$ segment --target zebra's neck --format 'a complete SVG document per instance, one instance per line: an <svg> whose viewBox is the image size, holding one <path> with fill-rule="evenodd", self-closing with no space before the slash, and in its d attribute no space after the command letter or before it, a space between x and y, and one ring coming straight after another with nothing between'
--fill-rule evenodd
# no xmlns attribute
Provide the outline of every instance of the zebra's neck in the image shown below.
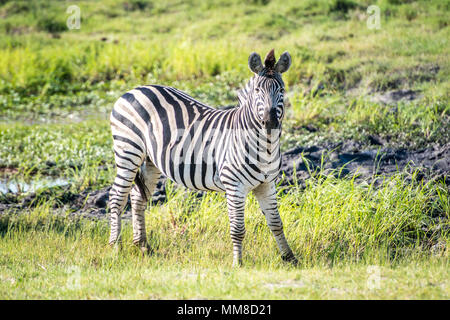
<svg viewBox="0 0 450 320"><path fill-rule="evenodd" d="M238 91L238 109L235 116L234 126L239 133L236 135L240 140L239 144L247 150L253 148L253 153L257 153L261 158L269 162L273 160L279 159L280 146L281 128L277 129L268 130L263 127L260 120L257 117L256 107L252 98L251 92L253 77L242 89Z"/></svg>

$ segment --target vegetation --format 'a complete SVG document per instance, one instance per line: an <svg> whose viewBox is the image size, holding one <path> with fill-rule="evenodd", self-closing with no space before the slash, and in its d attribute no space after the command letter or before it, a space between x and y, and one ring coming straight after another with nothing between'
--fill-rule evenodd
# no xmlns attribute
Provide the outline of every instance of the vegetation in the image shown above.
<svg viewBox="0 0 450 320"><path fill-rule="evenodd" d="M120 252L106 246L110 226L104 221L92 221L73 217L67 211L55 214L52 201L48 201L25 215L0 215L0 231L2 238L0 245L0 268L2 276L0 295L5 298L206 298L256 299L315 298L443 298L448 296L448 229L443 233L438 224L449 216L436 216L436 212L449 211L448 192L444 186L435 185L413 186L398 178L387 179L381 188L374 190L369 186L356 185L350 179L336 180L330 177L312 179L306 189L301 191L295 186L280 198L280 210L292 248L301 259L300 268L295 268L283 263L279 257L275 243L253 197L247 202L246 213L247 234L244 243L244 269L238 270L231 268L231 244L229 240L225 198L222 194L210 193L200 200L182 190L170 191L169 201L163 205L152 207L147 214L147 226L149 230L149 243L154 251L152 255L142 257L138 249L131 245L131 226L127 224L124 231L125 245ZM377 288L369 286L373 266L378 268ZM437 192L441 197L433 197Z"/></svg>
<svg viewBox="0 0 450 320"><path fill-rule="evenodd" d="M298 269L282 263L275 244L253 196L247 202L243 269L231 269L231 247L224 195L212 193L201 198L169 184L166 203L146 210L148 235L154 254L143 257L131 244L131 226L125 222L124 246L120 252L106 246L109 230L107 219L91 220L80 217L59 202L65 194L101 189L111 184L114 172L108 117L114 101L127 90L139 85L153 83L172 85L215 107L235 104L237 91L251 75L246 62L252 50L263 55L275 47L277 56L286 50L292 54L293 66L284 76L287 88L287 113L283 129L283 149L353 140L363 147L371 145L370 137L377 136L386 148L416 150L447 145L450 138L448 27L449 3L441 1L406 1L296 0L279 2L267 0L161 1L130 0L80 1L0 1L0 182L37 180L53 175L70 181L68 188L43 187L28 208L17 210L4 204L23 202L28 194L0 194L0 297L5 299L138 298L222 298L255 299L352 298L449 299L449 263L448 259L450 207L448 181L436 179L422 181L417 174L399 173L358 184L354 177L317 169L306 182L306 189L296 185L279 188L280 210L291 247L301 261ZM367 6L378 5L382 24L378 30L367 28ZM394 90L413 91L415 97L385 104L379 97ZM67 29L69 5L78 5L81 14L80 29ZM375 288L370 286L373 269L380 273Z"/></svg>

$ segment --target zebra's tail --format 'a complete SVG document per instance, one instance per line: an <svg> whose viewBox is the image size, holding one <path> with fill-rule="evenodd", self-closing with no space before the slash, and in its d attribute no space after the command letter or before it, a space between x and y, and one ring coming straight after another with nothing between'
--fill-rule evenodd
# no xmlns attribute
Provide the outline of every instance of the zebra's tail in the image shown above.
<svg viewBox="0 0 450 320"><path fill-rule="evenodd" d="M144 177L141 170L139 170L138 173L137 173L134 181L136 185L139 190L144 201L146 202L149 200L147 196L147 192L149 191L145 184Z"/></svg>

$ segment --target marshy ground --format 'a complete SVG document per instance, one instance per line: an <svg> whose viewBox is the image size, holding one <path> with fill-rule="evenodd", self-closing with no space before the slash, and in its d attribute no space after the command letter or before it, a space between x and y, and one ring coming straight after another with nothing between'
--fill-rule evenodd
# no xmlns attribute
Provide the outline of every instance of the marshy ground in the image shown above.
<svg viewBox="0 0 450 320"><path fill-rule="evenodd" d="M77 1L81 15L80 29L67 29L66 1L0 1L0 198L0 297L6 299L29 298L216 298L259 299L350 298L449 299L449 211L450 133L448 28L449 5L441 1L284 1L282 6L272 1L155 2L139 0ZM138 85L155 83L174 86L215 107L235 106L237 91L251 75L246 63L250 51L264 53L274 47L277 55L288 49L294 64L285 75L287 111L282 136L283 164L278 186L280 211L290 245L301 261L298 269L283 263L253 196L246 203L246 236L244 244L244 268L233 269L224 194L189 192L161 179L146 215L148 236L154 254L143 257L131 244L131 225L124 223L124 246L120 252L106 246L109 233L107 209L108 190L115 173L108 117L114 101L124 92ZM380 8L380 29L369 29L367 7L375 4Z"/></svg>

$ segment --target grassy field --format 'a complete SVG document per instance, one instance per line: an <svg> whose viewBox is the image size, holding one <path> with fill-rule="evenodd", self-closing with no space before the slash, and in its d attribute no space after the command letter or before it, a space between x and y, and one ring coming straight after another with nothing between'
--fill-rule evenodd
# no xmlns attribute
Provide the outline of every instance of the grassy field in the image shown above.
<svg viewBox="0 0 450 320"><path fill-rule="evenodd" d="M224 195L211 193L200 199L185 191L167 187L167 202L146 210L148 237L154 253L143 258L131 244L131 225L124 223L124 246L121 251L106 246L110 230L107 219L87 219L75 214L62 199L68 195L100 189L110 185L115 173L108 117L114 101L126 91L138 85L154 83L172 85L215 107L236 104L236 92L251 75L246 63L249 53L256 51L263 55L274 47L277 55L288 50L294 63L284 77L287 88L287 113L283 129L283 152L292 147L351 141L364 148L371 145L373 135L384 142L383 148L415 150L448 145L450 134L449 2L384 0L374 1L272 1L266 0L164 1L124 0L88 1L0 1L0 183L62 177L71 183L65 187L40 188L30 206L16 210L8 204L19 204L29 195L25 192L0 194L0 299L93 299L116 298L159 299L177 298L258 299L449 299L449 203L448 178L423 180L410 171L377 177L378 185L372 181L356 182L354 176L342 177L318 170L306 182L306 189L296 185L279 189L280 210L290 245L301 262L297 269L281 262L276 245L252 196L247 201L243 268L231 268L232 250ZM418 98L386 104L376 97L394 91L412 91ZM367 6L374 4L380 8L380 29L367 28ZM66 23L70 4L80 7L80 29L68 30Z"/></svg>
<svg viewBox="0 0 450 320"><path fill-rule="evenodd" d="M425 299L448 298L449 267L447 258L448 234L443 236L437 227L436 220L430 219L430 210L448 210L448 194L431 186L412 187L397 179L390 180L375 193L369 188L354 185L351 181L334 181L329 178L313 182L302 192L294 187L280 199L280 210L286 226L286 232L292 247L301 260L298 268L284 264L278 256L276 246L254 199L248 201L246 211L247 235L244 242L244 268L231 268L231 244L229 240L225 200L223 195L211 193L199 200L180 191L171 194L167 203L162 206L153 207L147 212L150 244L155 253L150 256L142 256L136 247L131 245L131 227L127 223L124 233L125 242L121 251L107 246L109 227L106 221L93 221L71 217L61 210L56 213L50 201L40 205L26 215L2 215L0 221L0 231L2 238L0 244L1 296L8 299L23 298L47 299L52 298L120 298L157 299L164 298L267 299L345 299L352 298ZM439 191L444 193L442 199L433 201L431 195Z"/></svg>

